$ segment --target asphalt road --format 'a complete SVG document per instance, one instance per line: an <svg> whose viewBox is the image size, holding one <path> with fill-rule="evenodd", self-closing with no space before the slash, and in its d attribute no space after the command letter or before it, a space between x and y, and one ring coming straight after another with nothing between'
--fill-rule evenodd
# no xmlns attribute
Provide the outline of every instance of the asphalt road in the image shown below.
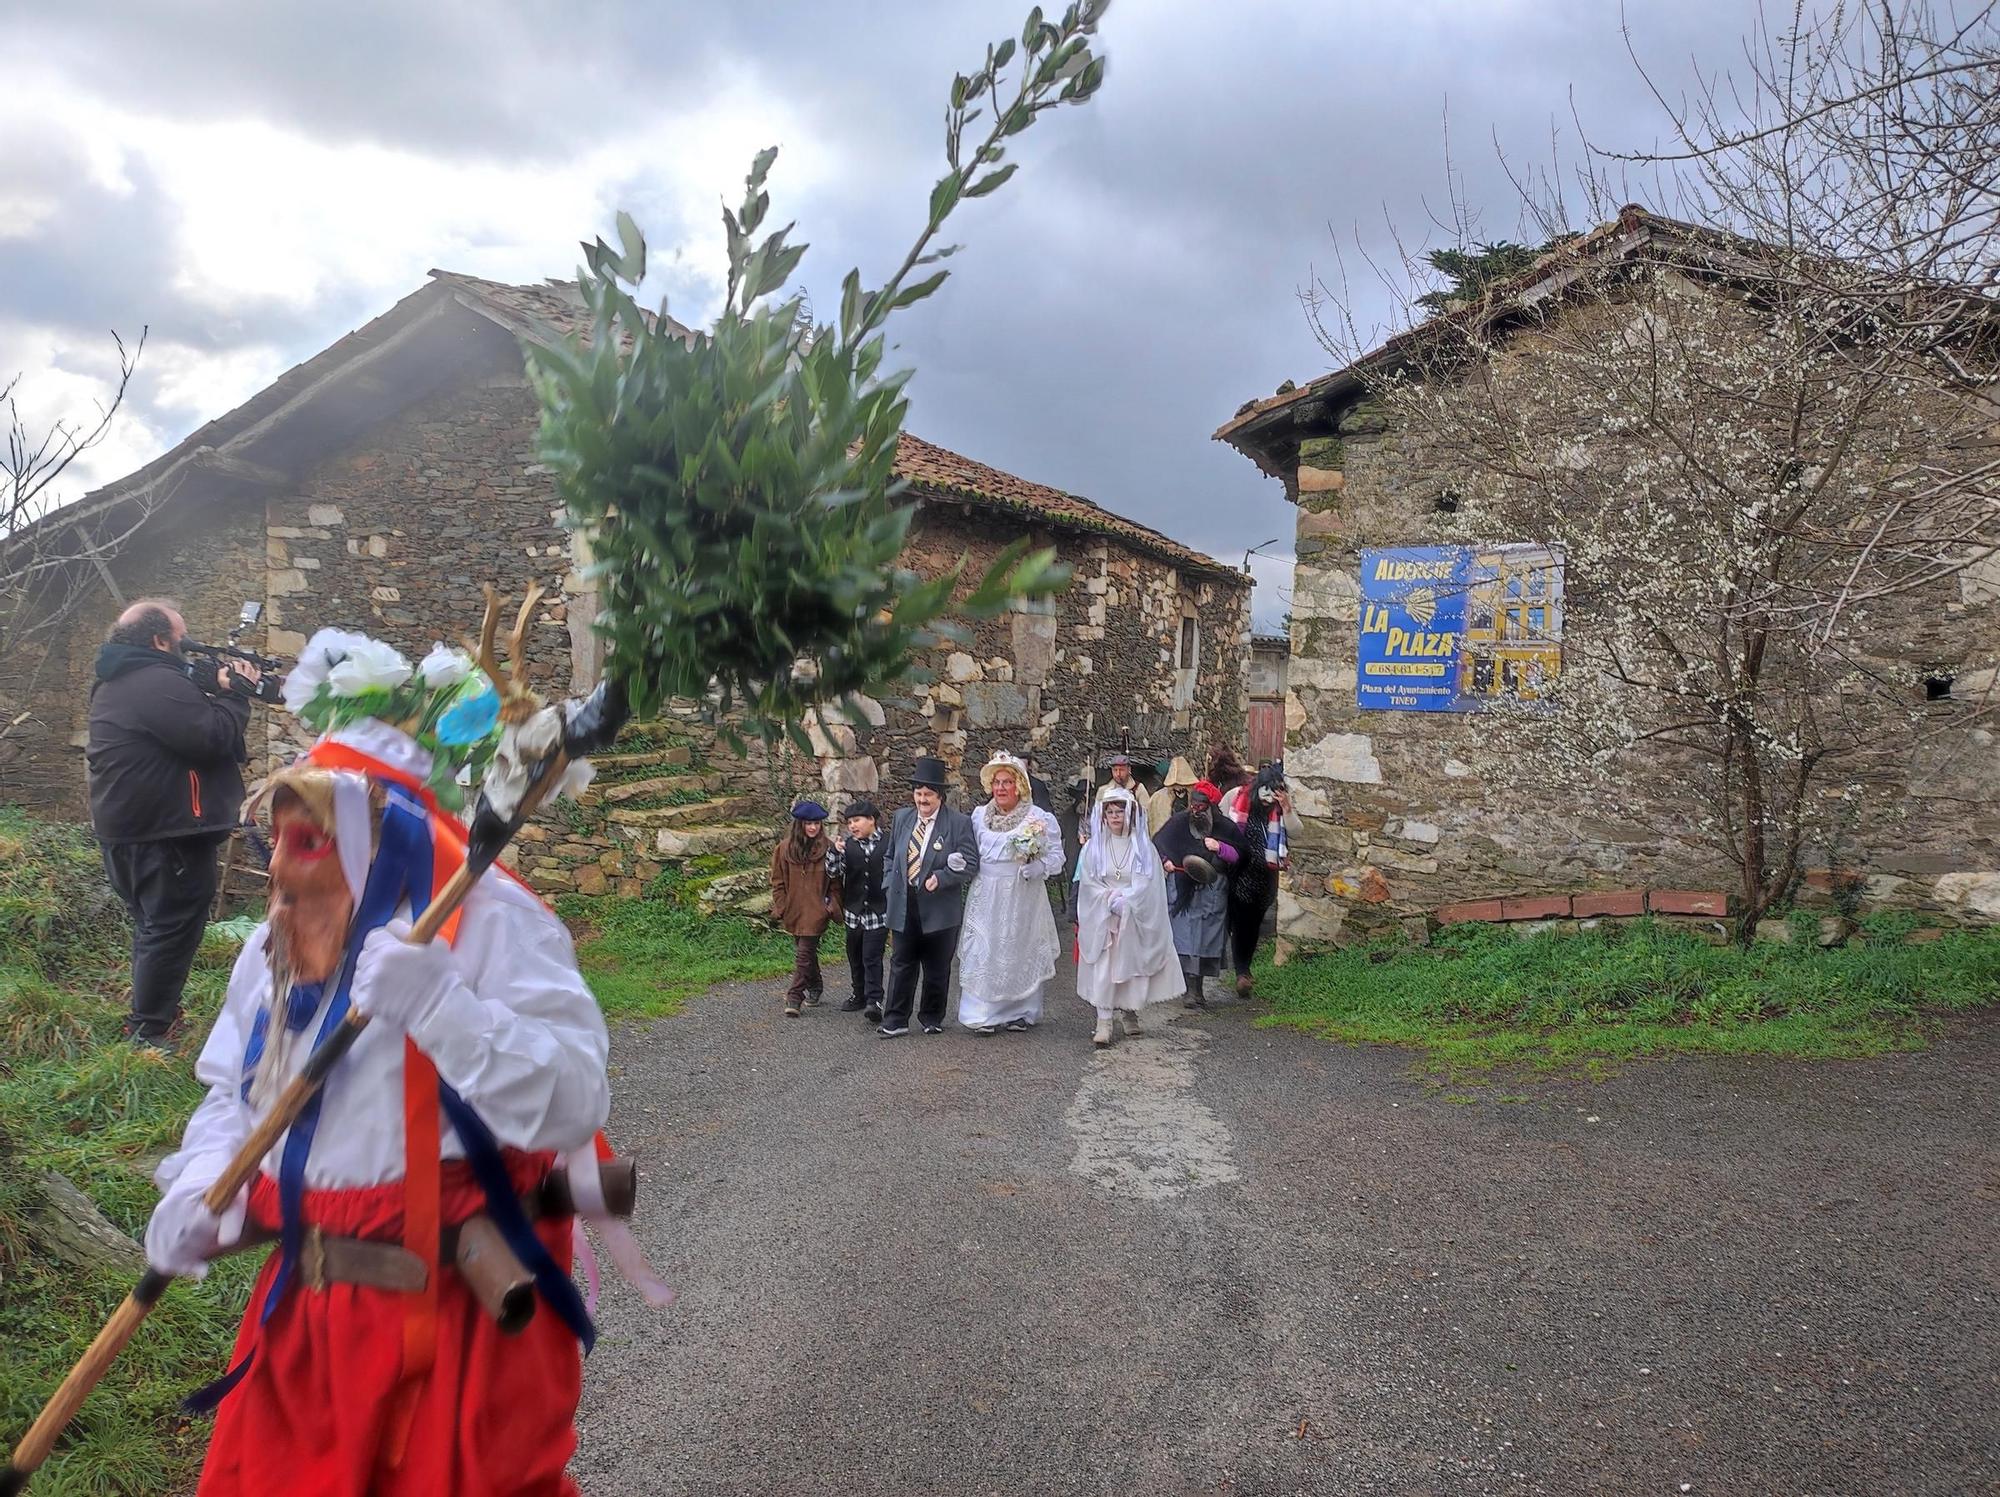
<svg viewBox="0 0 2000 1497"><path fill-rule="evenodd" d="M609 1289L586 1388L575 1471L588 1497L622 1494L805 1494L1959 1493L2000 1491L2000 1024L1963 1024L1926 1054L1861 1063L1683 1062L1635 1064L1605 1081L1511 1079L1462 1104L1426 1087L1406 1052L1349 1049L1251 1025L1254 1007L1152 1032L1097 1056L1064 972L1049 1023L1029 1035L881 1038L831 1005L784 1020L776 985L717 989L676 1018L618 1033L614 1135L645 1169L640 1235L683 1299L659 1316Z"/></svg>

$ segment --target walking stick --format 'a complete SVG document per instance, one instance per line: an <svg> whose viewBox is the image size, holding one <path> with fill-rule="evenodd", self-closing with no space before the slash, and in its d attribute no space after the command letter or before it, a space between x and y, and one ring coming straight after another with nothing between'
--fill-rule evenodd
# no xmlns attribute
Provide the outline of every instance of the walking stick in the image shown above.
<svg viewBox="0 0 2000 1497"><path fill-rule="evenodd" d="M536 768L513 816L502 818L481 795L469 832L466 861L420 915L407 939L413 944L427 944L450 918L525 821L550 793L571 761L598 750L613 740L627 713L624 692L616 682L606 682L567 715L562 745L551 758ZM0 1473L0 1497L16 1497L53 1451L57 1438L164 1293L174 1276L149 1267L52 1395ZM261 1167L263 1161L369 1023L366 1013L351 1009L247 1138L222 1175L203 1197L207 1208L219 1216Z"/></svg>

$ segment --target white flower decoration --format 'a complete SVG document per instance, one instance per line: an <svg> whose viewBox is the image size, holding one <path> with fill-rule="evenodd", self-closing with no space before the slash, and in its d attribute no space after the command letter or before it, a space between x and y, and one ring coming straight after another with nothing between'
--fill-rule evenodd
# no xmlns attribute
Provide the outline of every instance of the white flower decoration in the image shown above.
<svg viewBox="0 0 2000 1497"><path fill-rule="evenodd" d="M450 687L468 678L474 669L474 662L467 652L437 642L419 664L418 670L426 686L435 690Z"/></svg>
<svg viewBox="0 0 2000 1497"><path fill-rule="evenodd" d="M375 644L363 634L334 628L325 628L316 632L309 640L283 685L282 698L287 709L296 714L310 702L337 662L353 652L355 648Z"/></svg>
<svg viewBox="0 0 2000 1497"><path fill-rule="evenodd" d="M372 688L395 688L408 681L413 673L409 661L391 646L364 636L349 636L351 643L344 656L330 667L326 678L328 687L335 695L352 696Z"/></svg>

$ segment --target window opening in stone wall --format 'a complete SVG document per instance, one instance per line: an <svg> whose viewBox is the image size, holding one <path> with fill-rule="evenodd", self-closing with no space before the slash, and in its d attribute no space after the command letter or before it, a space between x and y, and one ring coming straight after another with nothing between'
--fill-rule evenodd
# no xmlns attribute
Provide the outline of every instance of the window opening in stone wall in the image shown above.
<svg viewBox="0 0 2000 1497"><path fill-rule="evenodd" d="M1951 699L1954 678L1951 673L1943 671L1933 671L1926 675L1923 683L1926 701L1938 701Z"/></svg>
<svg viewBox="0 0 2000 1497"><path fill-rule="evenodd" d="M1460 507L1460 495L1456 492L1448 489L1440 492L1434 500L1434 511L1443 514L1456 514Z"/></svg>
<svg viewBox="0 0 2000 1497"><path fill-rule="evenodd" d="M1191 616L1182 619L1181 627L1179 668L1185 670L1195 670L1198 644L1198 621Z"/></svg>

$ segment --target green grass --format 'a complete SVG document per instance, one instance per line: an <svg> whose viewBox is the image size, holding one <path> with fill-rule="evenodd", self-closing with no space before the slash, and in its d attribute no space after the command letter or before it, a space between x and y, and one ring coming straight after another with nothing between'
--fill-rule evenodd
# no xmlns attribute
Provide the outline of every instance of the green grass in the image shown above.
<svg viewBox="0 0 2000 1497"><path fill-rule="evenodd" d="M608 1018L653 1018L675 1014L693 997L721 982L769 979L791 972L794 941L782 931L736 915L705 916L675 900L670 886L643 900L570 895L557 900L558 912L575 932L579 965ZM838 932L829 930L828 943L839 939Z"/></svg>
<svg viewBox="0 0 2000 1497"><path fill-rule="evenodd" d="M1907 915L1884 915L1865 922L1861 941L1823 952L1809 941L1736 950L1644 921L1571 935L1548 933L1526 938L1487 925L1448 928L1427 949L1388 943L1320 953L1260 972L1257 990L1274 1008L1260 1023L1290 1027L1353 1043L1419 1046L1448 1074L1509 1063L1564 1067L1670 1054L1759 1055L1812 1060L1858 1057L1923 1048L1941 1013L1990 1005L2000 998L2000 932L1956 932L1924 944L1902 943L1913 923ZM1802 916L1801 935L1816 923Z"/></svg>
<svg viewBox="0 0 2000 1497"><path fill-rule="evenodd" d="M32 1252L26 1220L43 1173L54 1169L87 1193L116 1225L138 1236L156 1197L147 1175L151 1161L172 1148L202 1093L186 1062L143 1056L118 1039L123 1013L124 917L107 896L94 845L79 829L42 825L0 809L0 1348L0 1441L10 1446L130 1287L132 1275L56 1268ZM163 1492L190 1486L206 1441L207 1425L178 1414L179 1398L224 1368L255 1265L243 1258L220 1265L203 1283L172 1287L90 1399L32 1488L44 1497ZM220 1001L236 945L217 939L205 944L187 992L192 1044L198 1044Z"/></svg>

